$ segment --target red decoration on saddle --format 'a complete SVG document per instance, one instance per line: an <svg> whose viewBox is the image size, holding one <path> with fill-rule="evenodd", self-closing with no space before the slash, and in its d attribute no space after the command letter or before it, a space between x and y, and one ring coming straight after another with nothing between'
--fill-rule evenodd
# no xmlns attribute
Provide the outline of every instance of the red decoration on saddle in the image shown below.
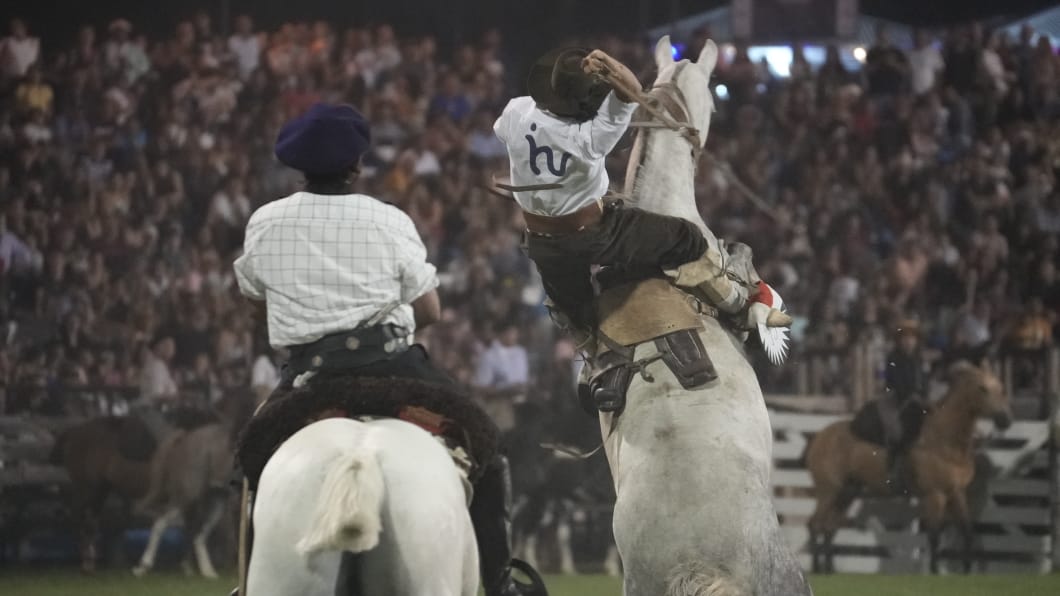
<svg viewBox="0 0 1060 596"><path fill-rule="evenodd" d="M348 412L341 408L330 408L320 412L311 418L311 422L314 422L326 419L335 418L348 418L349 416Z"/></svg>
<svg viewBox="0 0 1060 596"><path fill-rule="evenodd" d="M444 435L449 425L449 421L446 417L421 407L415 406L405 406L400 411L397 417L401 420L405 421L420 427L432 434L440 436Z"/></svg>

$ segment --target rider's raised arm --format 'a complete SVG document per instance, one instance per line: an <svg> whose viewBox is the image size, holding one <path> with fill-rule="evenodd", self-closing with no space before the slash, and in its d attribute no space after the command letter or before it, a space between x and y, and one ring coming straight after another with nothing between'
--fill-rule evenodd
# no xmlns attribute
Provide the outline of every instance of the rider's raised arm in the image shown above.
<svg viewBox="0 0 1060 596"><path fill-rule="evenodd" d="M610 153L628 128L637 104L622 102L612 90L605 99L596 115L587 125L589 129L589 142L588 147L590 154L594 159L604 157Z"/></svg>

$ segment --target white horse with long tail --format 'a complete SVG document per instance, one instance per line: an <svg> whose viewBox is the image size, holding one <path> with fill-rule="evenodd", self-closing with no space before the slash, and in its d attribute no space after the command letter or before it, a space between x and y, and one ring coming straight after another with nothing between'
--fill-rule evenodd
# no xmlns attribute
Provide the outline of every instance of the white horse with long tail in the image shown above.
<svg viewBox="0 0 1060 596"><path fill-rule="evenodd" d="M335 417L310 424L287 439L266 464L259 482L253 516L255 536L247 580L247 594L254 596L333 596L337 594L385 594L395 596L476 596L479 582L478 552L461 475L448 450L428 433L415 425L390 418L367 422ZM343 553L356 554L355 569L343 569Z"/></svg>
<svg viewBox="0 0 1060 596"><path fill-rule="evenodd" d="M640 365L627 390L626 408L619 415L601 414L601 423L617 496L613 523L615 539L624 565L625 596L792 596L812 593L779 528L770 485L772 433L761 389L739 338L712 317L702 315L698 334L717 370L717 379L686 390L662 359L656 342L637 343L632 358ZM633 205L649 211L681 217L699 225L712 246L719 243L702 220L695 206L693 184L698 154L705 143L714 106L708 83L717 60L717 46L708 40L696 63L673 60L668 36L656 46L655 57L659 72L651 94L673 119L683 121L685 128L658 127L641 130L632 153L625 187ZM605 290L600 304L608 304Z"/></svg>

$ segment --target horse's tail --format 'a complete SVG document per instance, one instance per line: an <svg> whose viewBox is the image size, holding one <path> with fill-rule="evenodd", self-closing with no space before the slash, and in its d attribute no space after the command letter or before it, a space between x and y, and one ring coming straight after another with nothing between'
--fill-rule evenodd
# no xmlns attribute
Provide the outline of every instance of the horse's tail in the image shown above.
<svg viewBox="0 0 1060 596"><path fill-rule="evenodd" d="M671 574L667 584L666 596L752 596L752 591L749 586L739 579L735 577L724 566L710 567L697 562L679 566Z"/></svg>
<svg viewBox="0 0 1060 596"><path fill-rule="evenodd" d="M332 462L324 480L313 521L307 535L298 542L297 549L305 555L327 550L341 550L355 553L369 550L377 546L382 528L381 511L385 489L384 479L375 453L372 449L358 448L341 455Z"/></svg>

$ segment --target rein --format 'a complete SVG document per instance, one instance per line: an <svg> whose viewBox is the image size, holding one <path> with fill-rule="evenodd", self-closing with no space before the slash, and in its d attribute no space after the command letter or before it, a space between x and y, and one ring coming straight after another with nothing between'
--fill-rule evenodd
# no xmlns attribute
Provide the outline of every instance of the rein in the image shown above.
<svg viewBox="0 0 1060 596"><path fill-rule="evenodd" d="M672 81L657 83L648 93L631 87L610 71L599 76L614 88L631 98L652 116L655 120L631 122L629 126L633 128L664 128L676 132L688 141L692 148L694 163L698 163L702 150L700 132L690 121L687 101L681 89Z"/></svg>
<svg viewBox="0 0 1060 596"><path fill-rule="evenodd" d="M630 97L652 116L653 120L631 122L629 128L663 128L679 133L692 147L693 163L698 164L704 150L700 143L699 130L691 124L687 100L682 90L672 80L655 84L648 93L632 88L609 72L601 76L608 84ZM732 170L729 164L717 160L710 152L706 152L709 159L755 207L775 221L780 222L780 218L769 203L748 187Z"/></svg>

